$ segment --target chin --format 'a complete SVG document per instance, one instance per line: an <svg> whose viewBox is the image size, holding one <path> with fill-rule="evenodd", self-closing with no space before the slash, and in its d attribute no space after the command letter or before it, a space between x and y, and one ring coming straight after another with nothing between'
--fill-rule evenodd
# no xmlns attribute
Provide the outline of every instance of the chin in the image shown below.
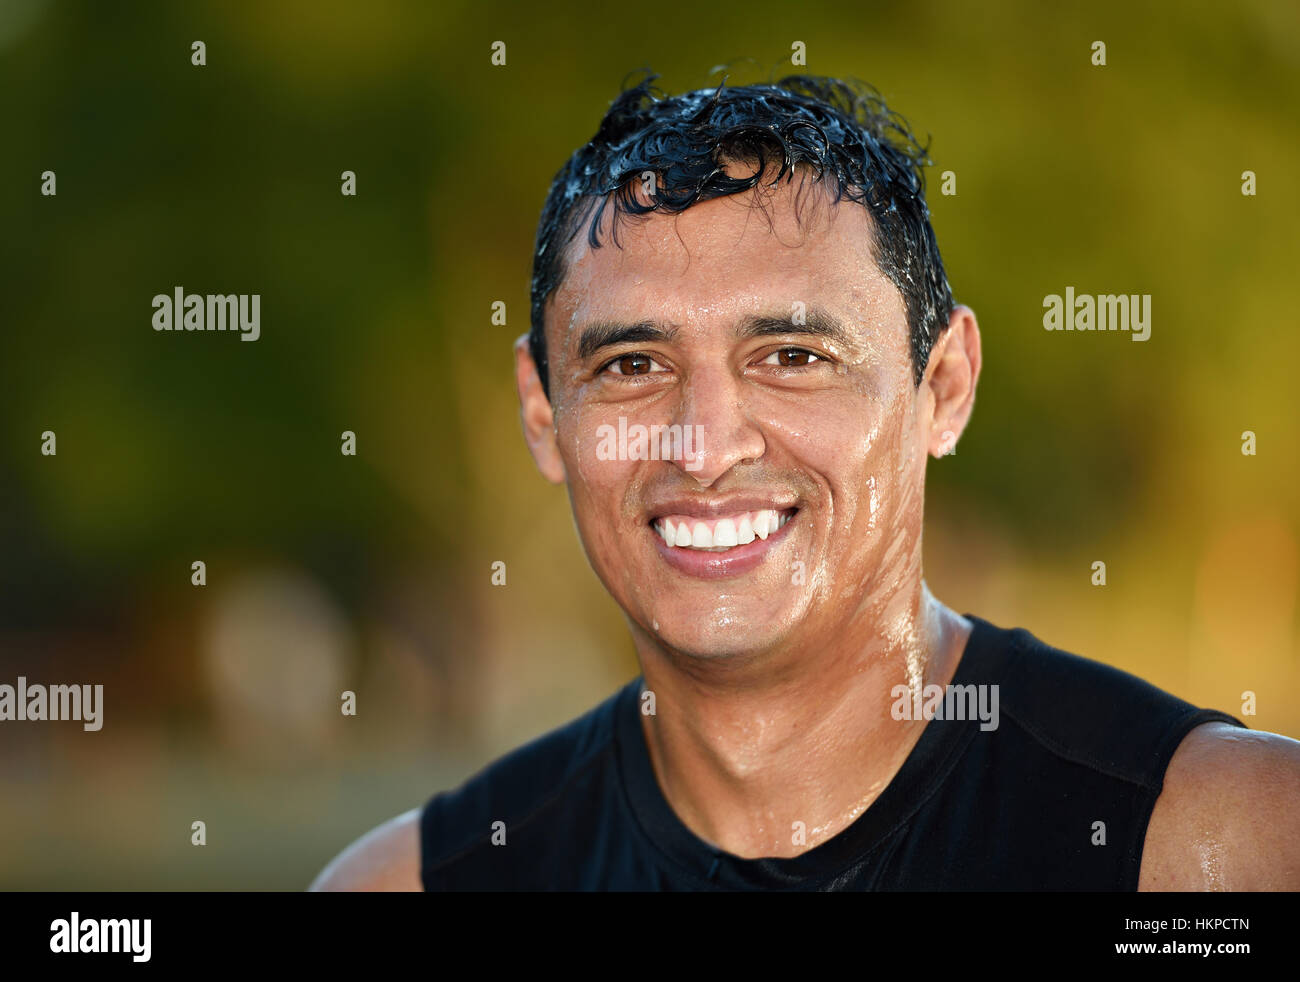
<svg viewBox="0 0 1300 982"><path fill-rule="evenodd" d="M723 612L714 609L699 617L686 613L665 616L663 612L646 620L651 635L661 644L683 655L702 660L716 660L754 655L779 646L789 634L794 612L776 612L766 609L759 613ZM658 629L653 628L657 618Z"/></svg>

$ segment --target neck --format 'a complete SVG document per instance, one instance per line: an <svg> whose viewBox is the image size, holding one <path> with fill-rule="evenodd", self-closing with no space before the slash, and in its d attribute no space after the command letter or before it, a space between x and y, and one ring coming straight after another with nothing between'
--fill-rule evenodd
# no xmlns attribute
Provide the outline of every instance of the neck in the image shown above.
<svg viewBox="0 0 1300 982"><path fill-rule="evenodd" d="M640 717L657 782L674 811L699 838L742 858L793 856L819 845L851 824L885 789L919 739L925 720L895 720L889 711L897 699L890 691L902 683L914 692L926 684L945 684L951 679L971 628L970 623L934 599L920 578L912 591L896 596L889 605L834 632L835 642L803 643L755 662L729 666L724 658L709 666L689 665L652 645L638 644L646 689L655 692L656 715Z"/></svg>

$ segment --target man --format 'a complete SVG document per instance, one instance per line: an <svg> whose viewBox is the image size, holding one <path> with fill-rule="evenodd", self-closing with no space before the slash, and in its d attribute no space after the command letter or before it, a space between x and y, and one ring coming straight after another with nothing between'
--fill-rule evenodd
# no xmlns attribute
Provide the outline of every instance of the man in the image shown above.
<svg viewBox="0 0 1300 982"><path fill-rule="evenodd" d="M970 419L982 358L976 314L953 301L931 227L920 170L927 161L904 124L865 86L812 77L663 98L650 77L615 100L595 137L557 175L542 214L535 257L532 334L515 345L524 435L541 474L566 488L590 564L625 613L644 674L602 705L358 841L319 876L316 889L897 889L1142 890L1300 889L1300 743L1189 705L1131 676L943 606L922 579L922 517L927 458L948 453Z"/></svg>

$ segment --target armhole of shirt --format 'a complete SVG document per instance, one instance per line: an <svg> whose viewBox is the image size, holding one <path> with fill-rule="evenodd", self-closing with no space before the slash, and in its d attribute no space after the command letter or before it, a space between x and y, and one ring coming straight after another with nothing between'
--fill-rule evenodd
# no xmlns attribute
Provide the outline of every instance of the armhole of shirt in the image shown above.
<svg viewBox="0 0 1300 982"><path fill-rule="evenodd" d="M1248 728L1243 722L1228 714L1217 710L1195 708L1177 718L1167 730L1157 750L1153 768L1153 781L1145 787L1140 797L1133 841L1130 845L1131 862L1126 864L1126 881L1120 888L1130 892L1137 892L1150 819L1163 788L1164 780L1170 761L1183 741L1195 728L1209 723L1222 722L1241 728Z"/></svg>

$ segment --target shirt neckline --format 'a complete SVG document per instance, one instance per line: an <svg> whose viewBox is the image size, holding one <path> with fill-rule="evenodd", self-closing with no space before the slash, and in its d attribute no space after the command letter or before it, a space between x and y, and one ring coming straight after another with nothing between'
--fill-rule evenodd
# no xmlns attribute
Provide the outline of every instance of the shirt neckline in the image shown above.
<svg viewBox="0 0 1300 982"><path fill-rule="evenodd" d="M968 721L933 719L927 722L909 755L879 797L852 823L832 838L795 857L746 859L716 848L695 835L673 811L658 785L640 724L640 696L644 680L639 676L623 690L617 709L617 739L621 781L632 810L648 838L675 864L707 885L737 889L773 889L805 887L833 877L882 848L946 779L969 740L981 730ZM980 617L966 613L973 626L950 684L995 683L1009 651L991 642L1000 629Z"/></svg>

